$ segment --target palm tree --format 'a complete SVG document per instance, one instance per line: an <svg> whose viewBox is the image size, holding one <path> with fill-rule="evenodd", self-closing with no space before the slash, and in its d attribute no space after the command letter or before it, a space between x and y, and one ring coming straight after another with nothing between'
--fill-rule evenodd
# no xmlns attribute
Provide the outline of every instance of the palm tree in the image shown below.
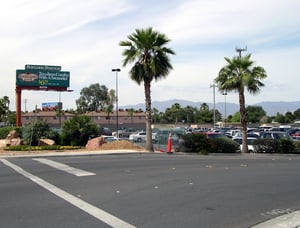
<svg viewBox="0 0 300 228"><path fill-rule="evenodd" d="M153 120L154 124L157 123L157 118L159 111L157 108L152 108Z"/></svg>
<svg viewBox="0 0 300 228"><path fill-rule="evenodd" d="M155 31L151 27L144 29L136 29L134 33L127 36L128 40L119 42L119 45L126 48L122 53L124 57L123 64L124 68L128 63L134 63L129 73L131 79L139 85L143 82L144 86L145 99L146 125L146 131L147 135L146 144L146 149L149 151L154 151L152 141L151 120L151 83L153 79L156 81L167 76L172 68L173 69L168 56L170 54L175 54L175 52L171 49L164 46L170 41L165 35Z"/></svg>
<svg viewBox="0 0 300 228"><path fill-rule="evenodd" d="M131 125L133 122L133 115L135 111L134 108L130 108L129 110L128 108L128 116L129 114L131 121Z"/></svg>
<svg viewBox="0 0 300 228"><path fill-rule="evenodd" d="M192 123L193 113L194 115L195 108L192 107L188 105L188 107L187 105L184 109L186 116L186 120L187 124Z"/></svg>
<svg viewBox="0 0 300 228"><path fill-rule="evenodd" d="M244 93L246 89L250 94L256 94L260 92L260 87L263 87L265 85L260 81L268 76L264 68L260 66L253 66L254 62L250 59L251 57L251 53L243 57L242 56L234 57L231 59L225 57L227 65L222 68L219 72L218 76L215 80L216 83L220 92L229 92L231 91L238 92L239 96L239 100L241 121L243 141L242 152L248 152L247 137L246 133L247 129L245 102L245 95Z"/></svg>
<svg viewBox="0 0 300 228"><path fill-rule="evenodd" d="M106 106L105 105L104 110L107 114L107 118L109 125L110 123L110 118L111 120L110 115L112 112L113 114L113 106L114 105L110 104Z"/></svg>
<svg viewBox="0 0 300 228"><path fill-rule="evenodd" d="M179 114L181 110L181 105L178 103L176 103L172 105L171 110L172 115L176 116L175 117L175 124L179 123L178 122L179 116Z"/></svg>

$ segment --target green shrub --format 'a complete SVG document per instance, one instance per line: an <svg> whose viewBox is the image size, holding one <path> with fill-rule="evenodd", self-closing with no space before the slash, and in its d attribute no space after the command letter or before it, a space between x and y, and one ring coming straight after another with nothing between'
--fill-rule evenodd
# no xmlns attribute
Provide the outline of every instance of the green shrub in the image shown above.
<svg viewBox="0 0 300 228"><path fill-rule="evenodd" d="M63 126L62 127L62 144L64 145L79 146L85 146L89 139L95 137L99 135L99 129L97 125L92 121L90 117L86 116L74 116L74 117L64 122Z"/></svg>
<svg viewBox="0 0 300 228"><path fill-rule="evenodd" d="M300 153L300 140L296 140L298 141L294 141L295 149L294 153Z"/></svg>
<svg viewBox="0 0 300 228"><path fill-rule="evenodd" d="M283 138L279 140L279 152L282 153L286 154L290 153L294 153L296 148L296 144L291 139L285 138Z"/></svg>
<svg viewBox="0 0 300 228"><path fill-rule="evenodd" d="M187 152L191 152L200 153L205 155L209 153L234 153L238 151L239 151L239 145L235 142L225 137L223 138L215 138L207 139L205 135L206 134L191 133L193 134L190 134L182 135L182 139L183 141L180 145L178 149L178 151Z"/></svg>
<svg viewBox="0 0 300 228"><path fill-rule="evenodd" d="M4 139L8 136L9 132L13 131L11 130L16 130L20 137L21 137L22 133L21 135L21 128L13 127L1 127L0 130L0 139Z"/></svg>
<svg viewBox="0 0 300 228"><path fill-rule="evenodd" d="M206 154L212 151L212 146L206 138L204 134L201 134L194 133L190 134L182 135L182 143L180 143L178 150L184 152L192 152Z"/></svg>
<svg viewBox="0 0 300 228"><path fill-rule="evenodd" d="M63 146L59 145L45 146L34 146L24 145L21 145L17 146L13 146L5 147L4 150L9 151L35 151L52 150L70 150L79 149L82 147L78 146Z"/></svg>
<svg viewBox="0 0 300 228"><path fill-rule="evenodd" d="M240 147L239 144L230 139L225 137L224 138L218 137L220 138L212 138L208 139L208 140L212 146L214 154L215 153L235 153L238 151L240 151Z"/></svg>
<svg viewBox="0 0 300 228"><path fill-rule="evenodd" d="M282 138L278 140L274 139L258 139L254 141L254 148L256 152L261 153L282 153L286 154L293 153L300 153L300 142L297 142L292 140L288 138Z"/></svg>
<svg viewBox="0 0 300 228"><path fill-rule="evenodd" d="M42 120L38 120L33 122L32 122L27 125L23 127L23 139L26 145L27 144L33 146L39 145L38 144L39 139L44 138L48 138L48 136L51 131L51 129L48 123Z"/></svg>

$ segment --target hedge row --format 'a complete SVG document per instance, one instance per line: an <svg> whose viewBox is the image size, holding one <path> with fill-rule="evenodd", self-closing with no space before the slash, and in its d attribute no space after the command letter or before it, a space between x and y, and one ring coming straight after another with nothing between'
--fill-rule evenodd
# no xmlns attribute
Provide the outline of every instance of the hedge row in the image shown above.
<svg viewBox="0 0 300 228"><path fill-rule="evenodd" d="M230 139L225 137L223 138L215 138L207 139L205 135L201 134L194 133L190 134L182 135L182 140L177 148L175 148L176 151L205 154L212 153L233 153L240 152L240 147L237 143ZM300 141L294 141L288 138L284 138L279 140L271 139L258 139L254 141L254 148L255 152L260 153L280 153L285 154L300 153Z"/></svg>
<svg viewBox="0 0 300 228"><path fill-rule="evenodd" d="M191 133L193 134L190 134L182 135L182 140L179 145L175 150L177 151L195 153L207 154L210 153L234 153L239 152L239 144L238 144L230 139L225 137L223 138L213 138L207 139L205 135L203 134Z"/></svg>
<svg viewBox="0 0 300 228"><path fill-rule="evenodd" d="M79 146L63 146L59 145L45 146L32 146L24 145L21 145L17 146L13 146L5 147L4 150L9 151L34 151L51 150L70 150L81 149L81 147Z"/></svg>

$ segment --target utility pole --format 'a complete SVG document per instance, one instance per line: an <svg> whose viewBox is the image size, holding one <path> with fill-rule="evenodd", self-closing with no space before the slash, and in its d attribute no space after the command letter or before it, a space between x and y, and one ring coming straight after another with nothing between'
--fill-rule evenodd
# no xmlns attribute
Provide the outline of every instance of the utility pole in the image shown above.
<svg viewBox="0 0 300 228"><path fill-rule="evenodd" d="M236 52L240 53L239 54L239 58L241 59L241 54L243 51L247 51L247 46L244 48L240 48L236 47Z"/></svg>
<svg viewBox="0 0 300 228"><path fill-rule="evenodd" d="M239 54L239 59L241 59L242 55L240 54L244 51L247 51L247 46L244 48L240 48L236 47L236 52L240 53ZM241 113L240 115L240 124L241 122Z"/></svg>

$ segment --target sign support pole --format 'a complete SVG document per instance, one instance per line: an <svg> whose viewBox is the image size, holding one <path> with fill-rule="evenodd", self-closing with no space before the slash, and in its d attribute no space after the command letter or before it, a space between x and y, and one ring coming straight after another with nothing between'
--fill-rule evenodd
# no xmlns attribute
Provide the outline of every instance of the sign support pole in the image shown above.
<svg viewBox="0 0 300 228"><path fill-rule="evenodd" d="M16 89L16 126L19 127L21 126L21 96L22 90L21 88L17 86Z"/></svg>

